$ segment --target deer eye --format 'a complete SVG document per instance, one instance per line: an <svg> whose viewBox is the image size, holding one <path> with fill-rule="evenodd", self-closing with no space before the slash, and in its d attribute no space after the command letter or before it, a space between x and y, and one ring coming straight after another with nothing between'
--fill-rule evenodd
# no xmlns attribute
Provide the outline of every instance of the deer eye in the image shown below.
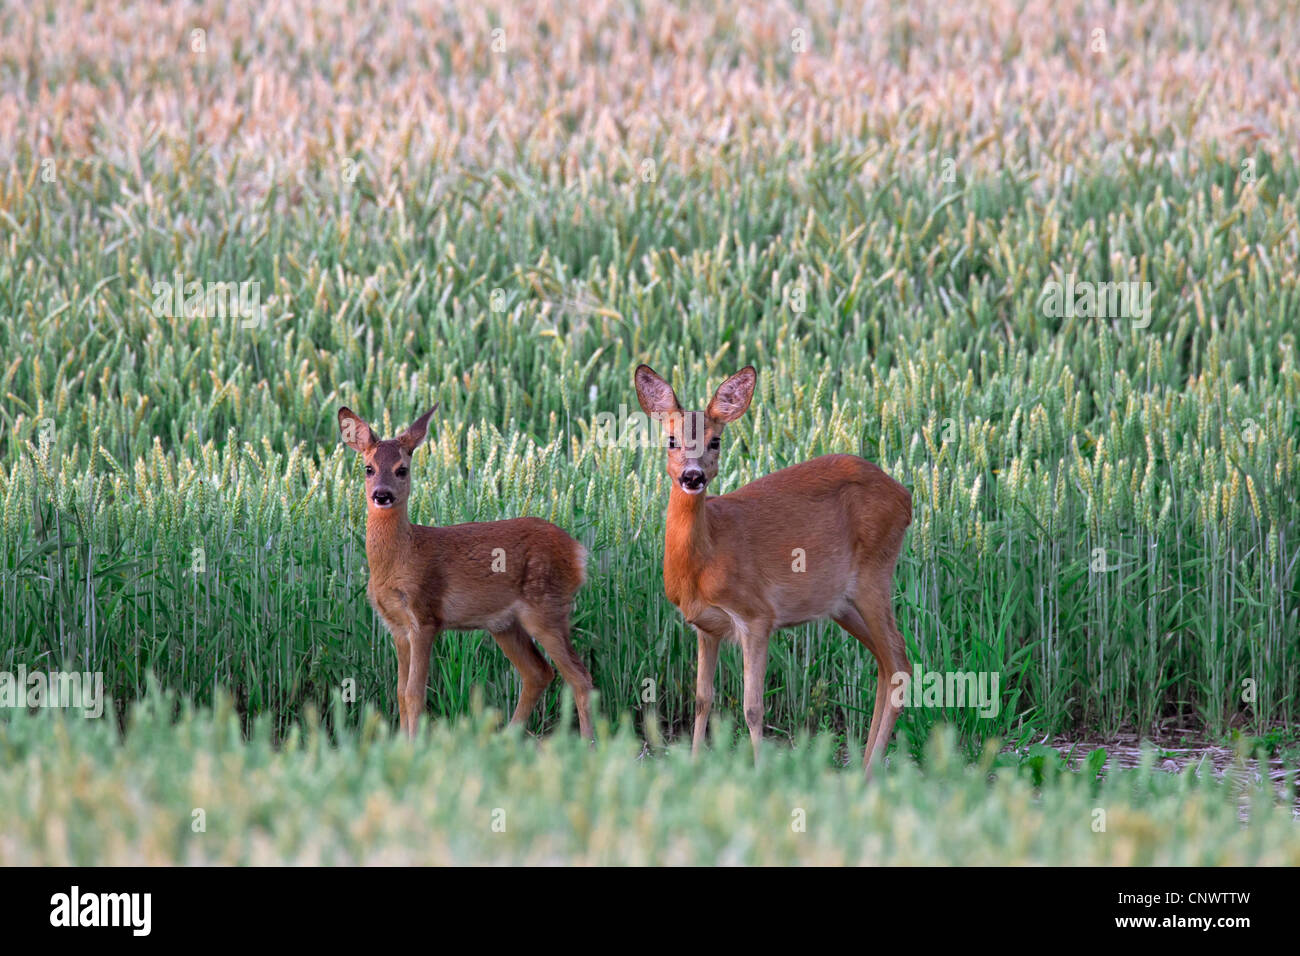
<svg viewBox="0 0 1300 956"><path fill-rule="evenodd" d="M373 476L375 472L374 468L368 464L365 468L365 474L368 476Z"/></svg>
<svg viewBox="0 0 1300 956"><path fill-rule="evenodd" d="M404 467L399 467L395 473L398 478L404 478L408 473L408 469Z"/></svg>
<svg viewBox="0 0 1300 956"><path fill-rule="evenodd" d="M717 451L720 447L720 440L718 437L714 437L709 441L708 446L709 450Z"/></svg>
<svg viewBox="0 0 1300 956"><path fill-rule="evenodd" d="M670 449L674 449L678 447L678 445L675 436L670 435L668 438L667 447Z"/></svg>

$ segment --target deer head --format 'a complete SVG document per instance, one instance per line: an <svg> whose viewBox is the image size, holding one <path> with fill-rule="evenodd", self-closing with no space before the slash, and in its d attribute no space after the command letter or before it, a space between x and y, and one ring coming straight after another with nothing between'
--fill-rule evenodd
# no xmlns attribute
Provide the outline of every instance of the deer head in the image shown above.
<svg viewBox="0 0 1300 956"><path fill-rule="evenodd" d="M340 408L337 414L343 442L361 455L365 463L367 504L372 511L405 510L410 492L410 465L413 452L425 440L429 419L438 406L436 404L394 439L380 440L367 423L347 407Z"/></svg>
<svg viewBox="0 0 1300 956"><path fill-rule="evenodd" d="M678 487L688 495L703 494L709 482L717 476L721 436L726 424L739 418L749 407L756 383L756 369L747 366L724 381L718 388L705 411L683 411L671 386L646 365L640 365L635 372L635 383L639 402L646 414L661 422L667 436L668 456L668 473Z"/></svg>

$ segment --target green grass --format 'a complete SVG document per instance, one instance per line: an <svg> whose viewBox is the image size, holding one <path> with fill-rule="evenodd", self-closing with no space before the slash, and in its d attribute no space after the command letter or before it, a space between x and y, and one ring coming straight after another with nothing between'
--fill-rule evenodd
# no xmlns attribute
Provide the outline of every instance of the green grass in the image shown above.
<svg viewBox="0 0 1300 956"><path fill-rule="evenodd" d="M276 748L268 718L259 719L247 740L228 697L200 710L154 692L132 706L124 737L112 723L53 713L15 713L0 724L0 864L767 864L1300 865L1300 832L1292 818L1294 774L1280 795L1251 784L1246 776L1153 772L1151 750L1137 771L1073 774L1046 760L1007 764L990 748L973 764L959 754L950 728L934 735L920 764L900 756L869 785L856 770L839 769L832 738L800 736L794 748L769 745L755 769L747 741L718 747L692 763L687 746L655 747L648 752L626 718L615 727L602 720L595 749L567 732L540 741L498 728L501 715L491 709L433 726L415 744L391 731L387 720L367 705L354 721L335 716L330 732L311 716Z"/></svg>

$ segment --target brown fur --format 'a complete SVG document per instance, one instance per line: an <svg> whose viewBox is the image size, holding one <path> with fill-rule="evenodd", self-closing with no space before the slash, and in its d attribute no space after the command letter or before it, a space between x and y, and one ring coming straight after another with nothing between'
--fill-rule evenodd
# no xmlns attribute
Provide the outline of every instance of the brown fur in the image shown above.
<svg viewBox="0 0 1300 956"><path fill-rule="evenodd" d="M521 675L523 686L511 723L525 722L554 673L533 644L533 638L544 647L573 691L582 735L592 737L589 708L592 679L570 642L570 618L574 597L585 576L585 549L554 524L531 517L439 527L411 524L408 515L410 455L423 439L431 410L395 440L378 441L366 424L345 407L338 414L345 441L362 455L367 468L367 515L366 548L370 574L367 595L394 637L399 663L398 699L402 728L413 736L425 707L428 671L433 640L444 630L488 630ZM377 497L392 494L392 507L379 507Z"/></svg>
<svg viewBox="0 0 1300 956"><path fill-rule="evenodd" d="M694 750L702 745L711 707L718 646L723 639L739 642L744 659L745 713L757 757L762 732L763 696L769 636L774 629L830 617L865 645L877 660L879 677L875 708L863 761L867 772L885 748L900 710L888 699L895 674L911 674L904 641L896 626L892 608L892 576L912 514L910 492L875 465L852 454L827 455L774 472L728 494L712 497L687 491L681 476L698 470L709 481L716 477L720 440L725 425L747 410L756 381L754 370L748 367L722 384L703 416L705 437L692 451L679 434L669 452L668 471L673 480L668 505L664 563L665 593L697 631L699 646ZM638 396L647 414L668 416L676 432L680 406L670 387L645 365L636 374ZM802 552L803 570L795 570Z"/></svg>

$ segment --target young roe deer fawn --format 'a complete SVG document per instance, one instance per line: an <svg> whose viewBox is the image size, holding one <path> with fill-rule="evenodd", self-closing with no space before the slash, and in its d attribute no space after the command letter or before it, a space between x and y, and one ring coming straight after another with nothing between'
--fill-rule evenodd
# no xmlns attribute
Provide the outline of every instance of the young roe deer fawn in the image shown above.
<svg viewBox="0 0 1300 956"><path fill-rule="evenodd" d="M593 737L588 704L593 680L570 642L570 615L575 594L585 578L585 548L561 529L542 519L530 517L438 527L411 524L408 515L411 456L424 439L435 406L394 439L380 440L363 419L344 406L337 413L343 441L365 459L367 505L366 550L370 574L367 592L371 603L385 622L395 641L399 671L397 692L402 729L413 737L425 708L431 649L436 636L444 630L488 630L522 677L522 690L510 723L524 723L555 674L533 643L533 638L545 648L573 692L583 737Z"/></svg>
<svg viewBox="0 0 1300 956"><path fill-rule="evenodd" d="M892 609L892 576L912 514L910 492L872 463L851 454L826 455L779 470L722 496L706 497L705 489L718 472L720 439L726 424L739 418L750 407L757 371L749 365L721 384L704 412L683 412L672 387L645 364L636 369L635 382L641 409L662 423L668 436L668 472L672 480L665 537L664 578L666 594L698 633L698 662L693 754L705 740L712 701L718 648L724 638L739 642L743 654L744 712L757 760L763 729L765 676L772 630L830 617L871 651L879 672L874 711L864 755L864 769L869 778L876 758L883 754L901 709L890 700L892 678L912 671Z"/></svg>

